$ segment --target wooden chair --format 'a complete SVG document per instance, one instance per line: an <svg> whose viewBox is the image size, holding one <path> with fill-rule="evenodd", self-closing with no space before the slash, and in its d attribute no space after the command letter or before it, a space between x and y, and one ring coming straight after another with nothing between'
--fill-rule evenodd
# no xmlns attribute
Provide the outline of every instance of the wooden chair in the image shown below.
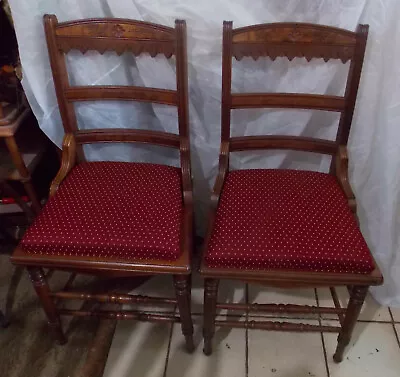
<svg viewBox="0 0 400 377"><path fill-rule="evenodd" d="M356 211L355 199L348 181L347 169L348 159L346 149L362 67L368 31L368 25L359 25L356 32L312 24L290 23L264 24L234 29L231 22L223 22L222 115L221 148L219 160L219 170L212 196L212 207L200 270L205 280L204 305L204 353L208 355L212 352L212 342L215 326L223 326L285 331L319 331L339 332L338 345L333 359L340 363L370 285L382 284L383 278L361 234L354 216ZM272 93L231 93L232 57L240 60L245 55L256 59L260 56L277 57L305 57L308 61L312 58L339 59L343 62L351 61L344 97L323 95ZM334 111L341 113L336 141L292 136L262 136L230 137L230 110L242 108L283 108ZM217 303L218 286L220 279L233 279L270 286L287 288L308 287L330 287L335 308L313 307L277 304L233 304ZM306 171L267 169L229 171L229 157L232 152L263 149L287 149L332 155L331 174ZM215 320L216 308L277 313L337 313L341 327L262 321L227 321ZM334 286L347 286L351 295L347 308L341 308Z"/></svg>
<svg viewBox="0 0 400 377"><path fill-rule="evenodd" d="M177 19L175 28L127 19L90 19L59 23L55 15L44 15L44 23L50 59L59 107L66 134L64 138L61 167L50 188L50 199L13 254L12 263L27 267L35 289L41 301L50 326L60 343L66 342L60 323L59 315L92 316L109 318L172 322L181 322L188 350L193 351L193 328L190 310L190 285L193 219L193 209L188 120L188 102L186 42L186 23ZM177 91L131 86L69 86L64 54L72 49L100 51L113 50L120 54L128 50L135 54L148 53L153 57L160 53L169 58L175 54L176 61ZM179 134L133 129L115 129L79 130L74 109L74 101L127 100L164 104L177 107L179 122ZM87 292L51 292L42 268L57 269L108 277L134 277L140 275L172 274L177 298L155 298L114 293L94 294ZM113 162L85 162L81 144L110 143L147 143L177 149L180 153L180 168L156 164ZM61 299L93 300L99 302L177 305L181 315L144 313L136 310L124 311L90 311L58 309L54 302Z"/></svg>

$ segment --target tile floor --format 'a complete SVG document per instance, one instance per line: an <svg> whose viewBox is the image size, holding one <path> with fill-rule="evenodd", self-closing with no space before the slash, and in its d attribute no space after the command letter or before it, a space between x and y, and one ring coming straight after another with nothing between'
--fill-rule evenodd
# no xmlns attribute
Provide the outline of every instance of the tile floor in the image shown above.
<svg viewBox="0 0 400 377"><path fill-rule="evenodd" d="M196 350L190 355L185 352L179 324L172 325L121 321L118 325L109 354L104 377L126 377L130 376L153 377L203 376L212 377L351 377L400 377L400 309L391 309L379 306L369 295L359 319L350 346L345 354L343 362L339 364L334 363L332 358L336 344L337 334L327 333L293 333L238 329L217 328L214 343L214 353L208 357L202 353L201 329L203 292L201 278L195 275L193 279L192 302L193 317L195 324L195 338ZM219 298L226 301L291 303L326 306L333 306L328 289L316 289L282 290L255 286L251 286L231 281L225 281L220 284ZM173 297L172 284L169 277L156 277L134 292L156 296L170 292ZM301 318L292 316L290 320L304 323L338 325L338 320L327 314L320 318L310 315ZM218 313L221 318L228 316L243 317L244 313L232 313L225 310ZM347 290L338 290L339 299L344 303L348 297ZM162 311L166 308L150 308L155 311ZM259 317L269 315L260 313Z"/></svg>

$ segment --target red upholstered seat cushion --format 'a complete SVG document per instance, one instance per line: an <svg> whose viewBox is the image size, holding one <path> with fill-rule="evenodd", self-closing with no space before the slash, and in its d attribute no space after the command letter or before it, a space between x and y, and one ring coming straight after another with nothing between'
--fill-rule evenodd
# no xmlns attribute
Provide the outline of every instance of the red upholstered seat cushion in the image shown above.
<svg viewBox="0 0 400 377"><path fill-rule="evenodd" d="M90 162L80 164L71 171L56 193L49 201L26 233L20 245L27 253L38 254L81 256L92 256L101 258L142 259L157 259L176 260L180 254L180 229L183 211L180 169L168 166L139 163L111 162Z"/></svg>
<svg viewBox="0 0 400 377"><path fill-rule="evenodd" d="M220 267L246 269L268 269L360 273L370 273L373 268L373 262L367 245L348 206L347 201L334 176L316 172L288 170L240 170L229 172L224 186L216 216L216 220L206 256L206 262L209 267Z"/></svg>

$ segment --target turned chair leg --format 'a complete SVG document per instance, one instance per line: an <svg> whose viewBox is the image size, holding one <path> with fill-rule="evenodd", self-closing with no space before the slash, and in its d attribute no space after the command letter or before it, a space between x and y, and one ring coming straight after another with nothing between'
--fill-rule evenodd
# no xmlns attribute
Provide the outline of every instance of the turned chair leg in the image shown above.
<svg viewBox="0 0 400 377"><path fill-rule="evenodd" d="M212 341L215 331L215 326L216 308L218 291L219 279L205 279L204 300L204 315L203 330L204 346L203 351L205 355L210 355L212 352Z"/></svg>
<svg viewBox="0 0 400 377"><path fill-rule="evenodd" d="M30 267L28 271L36 292L41 302L43 308L47 317L49 326L55 338L59 344L66 344L66 339L62 330L60 318L57 311L56 307L50 295L50 291L42 268Z"/></svg>
<svg viewBox="0 0 400 377"><path fill-rule="evenodd" d="M338 363L342 361L345 348L350 342L353 330L355 326L363 304L369 288L368 286L353 286L351 290L351 294L344 321L341 332L339 333L337 346L336 351L333 357L334 361Z"/></svg>
<svg viewBox="0 0 400 377"><path fill-rule="evenodd" d="M185 338L186 342L186 347L188 352L194 352L193 331L193 324L191 314L191 279L190 275L174 275L174 284L178 307L180 315L182 332Z"/></svg>

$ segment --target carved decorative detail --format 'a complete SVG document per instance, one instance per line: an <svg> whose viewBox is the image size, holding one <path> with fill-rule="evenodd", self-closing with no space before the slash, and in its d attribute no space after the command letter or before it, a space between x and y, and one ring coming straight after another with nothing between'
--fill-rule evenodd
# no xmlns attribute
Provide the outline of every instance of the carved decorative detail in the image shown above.
<svg viewBox="0 0 400 377"><path fill-rule="evenodd" d="M119 55L126 51L130 51L135 55L139 55L142 53L148 53L153 57L160 53L169 58L175 53L175 47L176 31L172 28L162 26L143 22L119 19L104 20L98 19L77 21L58 24L56 28L56 39L58 48L65 52L75 49L79 50L83 53L89 50L96 50L103 54L106 50L116 51Z"/></svg>
<svg viewBox="0 0 400 377"><path fill-rule="evenodd" d="M357 38L355 33L346 30L318 25L296 23L298 24L279 23L281 24L264 24L235 29L234 28L232 41L233 45L233 56L239 60L244 56L250 56L256 59L262 56L267 56L274 60L279 56L286 57L291 60L295 57L304 57L309 61L313 58L323 58L326 62L330 59L339 59L344 63L354 56Z"/></svg>
<svg viewBox="0 0 400 377"><path fill-rule="evenodd" d="M175 30L172 28L138 21L118 19L111 19L107 20L101 19L89 19L89 20L60 23L57 25L56 34L58 36L69 36L82 37L105 38L115 37L129 39L153 39L162 41L169 40L174 40L175 36Z"/></svg>
<svg viewBox="0 0 400 377"><path fill-rule="evenodd" d="M120 38L124 36L125 29L120 24L116 24L112 29L112 33L115 37Z"/></svg>
<svg viewBox="0 0 400 377"><path fill-rule="evenodd" d="M339 59L344 63L353 58L354 54L354 48L340 45L314 45L298 43L296 45L288 43L273 44L269 43L233 43L232 50L232 55L239 61L246 56L250 56L255 60L263 56L270 57L273 61L278 57L287 57L291 62L295 57L306 58L307 62L314 58L322 58L326 62L331 59Z"/></svg>
<svg viewBox="0 0 400 377"><path fill-rule="evenodd" d="M57 40L57 47L65 53L75 49L85 53L90 50L95 50L102 54L103 54L107 51L112 51L120 55L125 52L130 52L136 56L138 56L143 53L149 53L150 57L154 57L158 54L162 54L169 58L175 54L175 45L173 41L157 41L121 39L116 37L111 37L106 39L87 37L59 37Z"/></svg>
<svg viewBox="0 0 400 377"><path fill-rule="evenodd" d="M233 42L242 42L277 43L291 42L300 43L326 43L332 45L344 45L353 46L357 43L355 33L347 30L325 26L302 23L289 24L287 23L281 23L279 24L263 24L240 28L233 30Z"/></svg>

